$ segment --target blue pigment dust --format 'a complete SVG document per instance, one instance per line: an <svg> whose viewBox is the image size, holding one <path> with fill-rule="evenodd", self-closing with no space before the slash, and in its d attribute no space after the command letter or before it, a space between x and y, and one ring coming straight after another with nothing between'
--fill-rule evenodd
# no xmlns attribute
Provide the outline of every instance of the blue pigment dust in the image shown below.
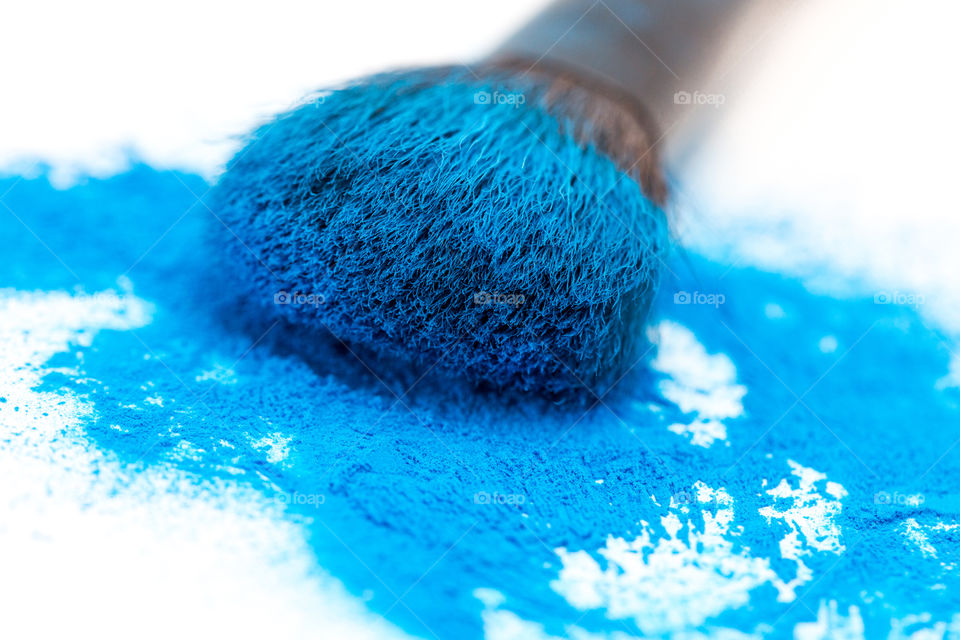
<svg viewBox="0 0 960 640"><path fill-rule="evenodd" d="M728 437L703 448L667 428L693 419L658 391L665 376L644 359L603 400L554 404L543 399L471 391L443 377L425 378L399 400L387 381L404 379L380 368L371 372L343 347L307 341L294 323L251 325L230 321L248 311L244 297L223 288L203 236L217 222L197 199L209 188L200 178L141 167L107 180L93 180L60 192L42 178L0 181L0 191L21 220L0 214L0 233L8 240L0 285L25 289L102 291L126 273L137 295L157 305L152 323L135 332L103 331L85 348L78 373L49 373L44 390L72 389L93 401L95 413L84 425L90 442L137 469L169 464L199 481L241 481L286 504L288 515L306 529L316 562L399 627L420 637L482 638L484 605L473 592L480 587L501 592L504 609L561 637L571 623L595 633L627 632L637 635L727 628L789 638L796 624L814 620L822 602L834 602L841 613L857 607L868 637L885 637L893 621L922 612L941 622L960 610L957 570L960 461L960 392L936 382L947 374L950 354L942 337L924 325L911 307L812 295L795 281L758 271L716 264L694 255L672 260L651 322L671 321L689 329L709 354L725 353L736 367L736 382L747 388L742 415L724 420ZM609 536L634 541L647 523L654 540L667 536L668 514L683 513L670 497L696 495L697 482L726 490L734 501L729 553L769 559L771 570L788 580L797 574L797 561L783 557L781 543L793 530L788 519L764 517L760 508L804 505L769 493L783 478L796 488L788 460L818 471L845 490L834 518L842 551L829 550L829 530L796 531L811 578L800 583L793 601L781 601L769 581L750 588L745 599L686 626L657 626L641 603L574 605L555 587L562 565L555 548L586 552L602 567ZM679 538L709 525L724 505L717 503L685 513ZM255 442L280 432L290 453L279 462ZM681 291L721 294L724 304L675 304ZM218 365L233 368L230 383L196 379ZM141 385L149 383L164 405L144 404ZM695 566L717 550L694 543ZM692 611L699 605L678 595L674 611ZM934 555L905 534L922 530ZM186 442L198 456L173 455ZM294 498L323 495L322 505ZM677 585L665 581L657 588L672 594Z"/></svg>
<svg viewBox="0 0 960 640"><path fill-rule="evenodd" d="M615 381L646 347L643 327L667 246L665 213L643 195L641 187L592 146L575 143L574 124L547 114L545 88L520 78L477 77L463 68L383 74L341 89L294 109L260 128L234 158L210 197L210 206L230 230L217 226L229 271L238 275L236 286L261 315L278 315L318 333L330 331L352 346L361 345L393 362L400 358L426 369L432 366L492 387L558 391ZM274 304L298 293L308 304Z"/></svg>

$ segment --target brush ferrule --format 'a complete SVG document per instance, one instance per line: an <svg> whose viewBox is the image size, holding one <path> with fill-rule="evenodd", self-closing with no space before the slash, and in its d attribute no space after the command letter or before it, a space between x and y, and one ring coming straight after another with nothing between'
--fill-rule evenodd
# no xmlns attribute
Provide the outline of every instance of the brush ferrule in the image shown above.
<svg viewBox="0 0 960 640"><path fill-rule="evenodd" d="M527 64L530 71L562 68L629 95L646 106L661 132L669 132L691 115L691 106L699 106L699 102L724 99L717 93L711 93L708 84L710 73L722 48L729 39L733 24L744 11L750 0L557 0L503 43L490 58L495 63L509 61L514 68Z"/></svg>

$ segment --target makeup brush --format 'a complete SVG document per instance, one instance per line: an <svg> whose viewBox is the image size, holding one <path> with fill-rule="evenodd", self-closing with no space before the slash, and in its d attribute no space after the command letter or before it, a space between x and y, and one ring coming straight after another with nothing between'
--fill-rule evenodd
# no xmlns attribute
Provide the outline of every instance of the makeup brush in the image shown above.
<svg viewBox="0 0 960 640"><path fill-rule="evenodd" d="M388 362L461 376L478 385L558 394L582 386L598 392L636 363L644 349L644 325L668 250L667 191L661 159L663 127L687 107L681 78L698 77L715 42L739 2L605 0L595 3L569 0L556 2L479 64L400 71L373 76L324 92L259 128L232 160L212 192L211 206L229 230L220 240L227 262L254 313L280 317L323 338L328 335Z"/></svg>

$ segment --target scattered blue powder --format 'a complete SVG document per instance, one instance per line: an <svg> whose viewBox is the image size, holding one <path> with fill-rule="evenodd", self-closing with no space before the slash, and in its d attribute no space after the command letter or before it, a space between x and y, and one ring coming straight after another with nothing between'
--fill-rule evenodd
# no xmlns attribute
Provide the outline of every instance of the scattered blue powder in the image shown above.
<svg viewBox="0 0 960 640"><path fill-rule="evenodd" d="M306 529L316 560L357 596L373 593L367 605L412 634L445 638L481 638L483 606L472 591L484 587L501 591L509 610L561 637L573 622L591 631L640 633L631 619L610 620L602 609L576 610L549 585L558 578L557 546L597 554L611 536L635 539L643 520L660 536L670 497L690 491L696 481L727 489L735 502L736 550L771 559L773 571L790 576L796 566L781 557L779 543L790 528L757 513L771 498L763 492L788 475L787 459L812 467L847 489L838 523L846 551L803 556L814 577L798 589L799 602L783 603L769 584L754 588L747 603L710 619L708 624L750 631L760 624L772 625L770 636L789 637L796 623L812 620L821 599L859 607L867 637L886 636L892 619L923 611L942 621L959 611L958 530L943 532L933 558L906 544L897 526L910 517L920 525L957 524L960 469L960 393L935 387L950 358L943 337L925 326L912 308L812 295L795 281L759 271L716 264L692 254L674 259L654 307L653 322L670 319L690 329L710 353L727 353L746 392L743 417L727 420L728 439L700 448L666 428L691 418L656 392L660 375L642 361L600 404L552 403L539 398L471 391L448 380L426 378L398 402L391 390L346 350L312 344L292 323L265 323L266 336L230 319L246 311L245 297L222 291L211 249L202 239L216 221L197 197L209 189L199 177L137 167L122 175L56 191L43 178L0 181L5 201L44 242L39 241L14 217L0 214L0 234L9 240L0 270L0 287L102 291L126 273L139 296L157 305L153 322L135 332L102 331L89 347L75 347L80 374L49 373L44 390L73 389L94 401L95 414L84 425L91 442L136 468L172 464L202 481L230 478L286 501L288 513ZM723 305L673 304L680 291L723 294ZM279 465L257 442L280 432L290 455ZM231 385L196 378L219 364L233 369ZM923 494L923 504L877 503L876 494ZM523 496L522 503L478 504L477 495ZM143 404L143 384L149 383L164 405ZM199 454L194 458L171 455L185 441ZM827 334L840 346L833 354L817 347ZM765 317L768 303L784 309L780 318ZM690 526L703 527L702 517L692 509ZM287 255L270 267L291 270ZM291 282L307 276L283 270ZM493 227L474 237L497 236ZM311 502L290 496L324 496ZM277 233L301 233L294 225ZM434 120L444 109L423 113Z"/></svg>

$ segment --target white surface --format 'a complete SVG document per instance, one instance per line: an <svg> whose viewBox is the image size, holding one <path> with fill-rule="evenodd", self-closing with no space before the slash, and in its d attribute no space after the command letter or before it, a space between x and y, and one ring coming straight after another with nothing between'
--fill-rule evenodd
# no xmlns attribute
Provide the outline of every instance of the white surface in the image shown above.
<svg viewBox="0 0 960 640"><path fill-rule="evenodd" d="M691 414L692 420L689 424L673 424L668 427L670 431L686 437L696 446L709 447L717 440L727 440L726 425L721 421L742 416L744 409L742 400L747 391L746 387L737 383L736 367L726 354L708 354L705 348L690 330L672 321L664 321L649 330L650 338L657 346L657 354L650 364L651 368L668 376L659 383L659 389L664 398L677 405L683 413Z"/></svg>

